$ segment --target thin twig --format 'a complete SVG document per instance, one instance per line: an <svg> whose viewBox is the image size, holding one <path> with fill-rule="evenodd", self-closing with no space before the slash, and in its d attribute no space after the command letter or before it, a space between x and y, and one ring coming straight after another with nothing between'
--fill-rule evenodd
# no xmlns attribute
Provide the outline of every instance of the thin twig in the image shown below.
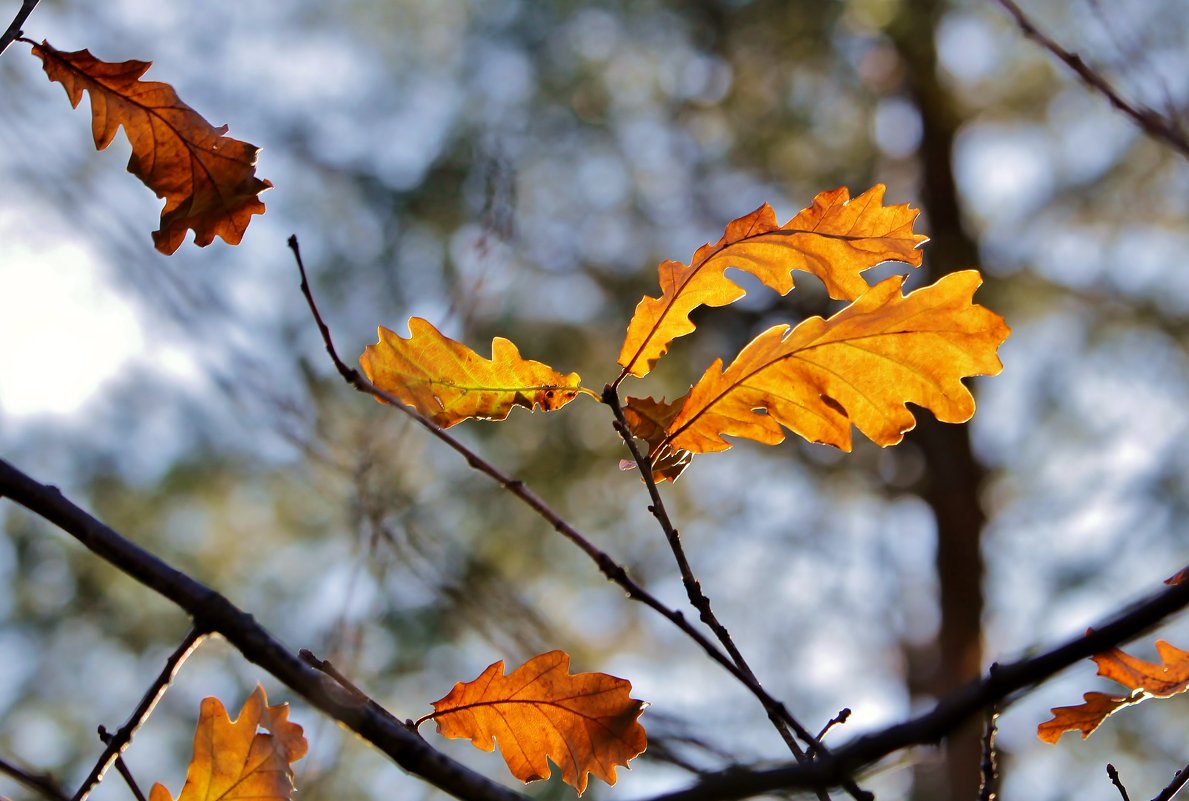
<svg viewBox="0 0 1189 801"><path fill-rule="evenodd" d="M851 708L843 708L836 716L829 720L815 738L820 742L825 736L834 726L843 724L848 720L852 713Z"/></svg>
<svg viewBox="0 0 1189 801"><path fill-rule="evenodd" d="M146 801L145 797L122 756L117 756L114 763L117 770L121 775L127 785L138 801ZM113 737L103 725L98 726L98 733L101 740L105 744L110 743Z"/></svg>
<svg viewBox="0 0 1189 801"><path fill-rule="evenodd" d="M1185 157L1189 157L1189 137L1173 121L1150 108L1132 103L1125 99L1104 76L1092 68L1076 53L1067 50L1040 30L1036 25L1013 0L999 0L1000 5L1010 14L1024 35L1036 42L1077 74L1083 82L1103 95L1114 107L1134 121L1137 126L1151 137L1168 145Z"/></svg>
<svg viewBox="0 0 1189 801"><path fill-rule="evenodd" d="M49 773L34 774L19 767L5 759L0 758L0 773L6 774L25 786L40 793L53 801L69 801L69 798L54 778Z"/></svg>
<svg viewBox="0 0 1189 801"><path fill-rule="evenodd" d="M998 792L997 735L997 724L998 712L997 707L993 706L987 710L986 715L982 745L982 759L980 769L980 784L978 801L995 801ZM992 665L992 672L997 666Z"/></svg>
<svg viewBox="0 0 1189 801"><path fill-rule="evenodd" d="M1123 801L1131 801L1125 787L1122 783L1118 772L1113 764L1109 763L1106 766L1106 771L1109 778L1120 794Z"/></svg>
<svg viewBox="0 0 1189 801"><path fill-rule="evenodd" d="M621 587L630 598L646 605L666 618L697 643L709 657L726 669L754 695L767 710L775 710L781 718L791 719L782 704L767 693L749 671L742 668L684 617L681 612L668 607L628 576L624 568L571 525L522 482L508 476L430 420L406 405L397 397L376 386L358 371L347 366L337 354L328 325L324 321L313 297L296 236L291 236L287 242L293 252L301 277L301 289L323 339L325 348L340 375L356 389L383 401L410 417L430 433L464 458L469 466L493 479L528 506L587 555L607 578ZM812 735L794 722L800 736L812 742Z"/></svg>
<svg viewBox="0 0 1189 801"><path fill-rule="evenodd" d="M38 4L39 0L23 0L22 6L6 30L0 37L0 55L15 41L23 34L22 27L29 15Z"/></svg>
<svg viewBox="0 0 1189 801"><path fill-rule="evenodd" d="M1188 765L1177 772L1172 781L1151 801L1171 801L1189 782L1189 765Z"/></svg>
<svg viewBox="0 0 1189 801"><path fill-rule="evenodd" d="M84 801L93 789L101 780L112 763L117 760L130 743L136 731L146 720L187 657L191 654L206 636L206 632L197 626L190 630L182 642L168 658L162 671L145 693L142 699L125 724L105 741L106 747L90 773L73 797L71 801Z"/></svg>

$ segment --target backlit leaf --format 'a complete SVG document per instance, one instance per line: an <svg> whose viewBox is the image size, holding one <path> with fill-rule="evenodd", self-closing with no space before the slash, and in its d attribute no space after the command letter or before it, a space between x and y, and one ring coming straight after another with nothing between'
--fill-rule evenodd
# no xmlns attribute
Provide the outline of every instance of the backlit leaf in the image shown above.
<svg viewBox="0 0 1189 801"><path fill-rule="evenodd" d="M745 295L744 290L724 275L731 266L749 272L782 296L793 288L792 270L807 271L821 278L832 298L853 300L869 288L859 274L883 261L896 260L919 266L922 256L917 247L928 239L911 231L918 212L906 205L883 206L884 185L877 185L852 201L846 188L820 193L809 206L781 227L768 204L728 224L720 241L699 247L688 265L669 260L659 266L661 297L646 297L639 303L630 322L618 361L627 373L640 377L647 375L674 339L695 330L688 315L699 306L725 306Z"/></svg>
<svg viewBox="0 0 1189 801"><path fill-rule="evenodd" d="M1133 705L1149 698L1167 698L1185 691L1189 686L1189 652L1179 649L1164 641L1157 641L1156 646L1160 663L1152 663L1132 656L1117 648L1090 657L1098 666L1098 675L1111 679L1132 691L1128 696L1114 696L1093 692L1083 694L1085 703L1077 706L1052 708L1053 718L1037 726L1039 739L1054 744L1065 731L1080 731L1085 740L1109 715L1126 706Z"/></svg>
<svg viewBox="0 0 1189 801"><path fill-rule="evenodd" d="M289 801L294 790L292 764L306 754L307 744L301 726L288 721L288 704L268 706L264 688L257 686L234 721L230 720L222 703L212 696L202 700L194 741L194 755L187 771L186 783L176 801ZM149 801L173 801L170 791L159 782L151 788Z"/></svg>
<svg viewBox="0 0 1189 801"><path fill-rule="evenodd" d="M906 296L901 294L902 276L887 278L831 318L811 317L792 329L787 324L771 328L747 345L726 370L718 359L691 390L687 401L668 429L668 445L696 453L729 449L724 435L744 437L768 444L780 443L785 437L782 425L809 440L850 450L852 424L880 446L895 445L916 422L906 402L927 408L942 422L962 422L973 416L974 400L961 378L998 373L1002 366L995 352L1010 332L1001 317L971 301L981 279L977 271L961 271Z"/></svg>
<svg viewBox="0 0 1189 801"><path fill-rule="evenodd" d="M644 398L628 397L623 408L625 418L633 435L637 438L645 441L649 445L648 458L654 479L659 483L665 480L673 481L684 471L694 455L688 451L673 448L668 445L666 430L680 411L686 400L684 396L671 402L658 401L650 397ZM620 465L625 469L636 468L635 461L626 460Z"/></svg>
<svg viewBox="0 0 1189 801"><path fill-rule="evenodd" d="M139 80L151 63L132 60L113 64L96 59L86 50L61 53L45 42L34 47L32 53L41 59L49 79L62 84L74 108L80 103L84 90L90 93L93 137L97 150L107 148L122 125L133 150L127 168L166 202L161 214L160 229L152 234L156 249L168 255L177 250L189 229L194 229L196 245L209 245L217 235L232 245L239 243L253 215L264 213L265 207L258 196L272 184L255 176L258 147L226 136L227 126L216 128L179 99L170 84Z"/></svg>
<svg viewBox="0 0 1189 801"><path fill-rule="evenodd" d="M492 340L492 359L485 359L466 346L443 335L427 321L413 316L409 322L411 337L404 338L384 327L379 327L377 344L367 346L359 361L369 379L378 387L394 395L441 426L448 427L468 418L504 420L514 405L532 410L539 405L545 412L559 409L581 393L594 394L580 386L578 373L564 375L539 362L523 359L513 342L498 336Z"/></svg>
<svg viewBox="0 0 1189 801"><path fill-rule="evenodd" d="M631 686L628 681L600 673L569 674L569 656L560 650L538 655L506 676L502 660L491 665L474 681L456 684L449 694L433 704L433 717L442 736L468 739L479 749L492 752L494 738L513 776L524 782L550 777L547 757L561 768L563 780L581 793L586 789L589 773L613 786L616 780L616 765L623 765L646 749L646 733L637 720L646 704L629 697Z"/></svg>

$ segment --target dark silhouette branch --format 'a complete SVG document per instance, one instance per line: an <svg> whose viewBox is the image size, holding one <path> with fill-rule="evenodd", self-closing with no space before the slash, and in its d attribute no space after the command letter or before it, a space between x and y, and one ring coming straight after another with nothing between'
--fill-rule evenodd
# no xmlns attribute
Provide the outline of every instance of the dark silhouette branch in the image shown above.
<svg viewBox="0 0 1189 801"><path fill-rule="evenodd" d="M21 768L5 759L0 758L0 773L4 773L23 785L41 794L52 801L69 801L69 797L53 777L48 774L35 774Z"/></svg>
<svg viewBox="0 0 1189 801"><path fill-rule="evenodd" d="M145 797L127 765L121 756L117 755L114 761L114 765L137 800L138 801L146 801ZM98 733L101 740L106 744L111 742L113 735L101 724L98 728Z"/></svg>
<svg viewBox="0 0 1189 801"><path fill-rule="evenodd" d="M998 710L996 705L987 710L983 738L982 760L980 770L980 784L978 801L996 801L998 790L998 779L997 728ZM992 670L996 669L993 664Z"/></svg>
<svg viewBox="0 0 1189 801"><path fill-rule="evenodd" d="M783 790L837 786L849 777L889 755L915 745L936 744L981 711L1008 704L1016 695L1041 683L1073 664L1133 639L1189 606L1189 583L1183 583L1159 592L1119 613L1102 626L1039 655L995 667L985 677L940 700L932 710L907 721L858 738L807 765L795 764L762 771L734 770L709 777L685 789L653 797L648 801L727 801Z"/></svg>
<svg viewBox="0 0 1189 801"><path fill-rule="evenodd" d="M999 0L1000 5L1008 12L1026 37L1033 40L1072 70L1082 81L1105 97L1112 106L1133 120L1135 124L1149 136L1171 147L1183 156L1189 158L1189 136L1169 118L1150 108L1133 103L1125 99L1105 77L1088 65L1086 61L1076 53L1067 50L1040 30L1036 25L1013 0Z"/></svg>
<svg viewBox="0 0 1189 801"><path fill-rule="evenodd" d="M281 644L259 623L220 594L163 561L88 514L54 488L39 483L0 458L0 497L8 498L63 530L104 560L189 613L197 630L220 634L248 660L258 665L315 707L367 740L402 768L451 795L467 801L528 801L525 797L494 782L439 752L389 714L381 714L374 705L359 703Z"/></svg>
<svg viewBox="0 0 1189 801"><path fill-rule="evenodd" d="M1189 765L1187 765L1174 775L1173 780L1151 801L1171 801L1189 782Z"/></svg>
<svg viewBox="0 0 1189 801"><path fill-rule="evenodd" d="M1105 766L1108 777L1119 793L1123 801L1130 801L1128 793L1121 780L1119 773L1113 764L1109 763Z"/></svg>
<svg viewBox="0 0 1189 801"><path fill-rule="evenodd" d="M164 668L146 692L126 723L112 735L107 735L106 728L100 727L100 736L106 747L90 773L73 797L71 801L84 801L95 786L99 783L110 766L119 759L130 743L136 731L142 726L184 662L203 640L205 633L196 627L189 632L183 641L167 660Z"/></svg>
<svg viewBox="0 0 1189 801"><path fill-rule="evenodd" d="M33 10L38 4L40 0L24 0L21 7L8 27L0 37L0 55L15 41L23 35L22 27L24 23Z"/></svg>

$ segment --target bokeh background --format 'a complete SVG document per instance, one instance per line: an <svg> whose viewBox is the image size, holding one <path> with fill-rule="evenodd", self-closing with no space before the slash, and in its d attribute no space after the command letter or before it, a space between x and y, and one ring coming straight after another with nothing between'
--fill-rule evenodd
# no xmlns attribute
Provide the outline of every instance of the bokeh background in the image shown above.
<svg viewBox="0 0 1189 801"><path fill-rule="evenodd" d="M903 445L885 451L861 441L850 455L795 441L702 457L665 493L705 590L767 687L814 730L845 706L855 711L834 742L902 719L997 661L1039 651L1150 591L1188 561L1184 523L1189 504L1189 225L1189 166L1168 147L1151 140L1032 43L997 3L932 0L604 0L345 0L330 4L219 0L197 3L43 1L25 26L26 36L114 61L142 58L210 121L263 148L259 173L276 184L240 246L185 247L167 259L150 246L160 203L124 171L128 145L93 151L86 103L75 112L20 43L0 59L0 453L41 480L55 483L117 529L231 597L289 644L327 657L401 717L418 717L456 681L554 647L570 650L576 668L625 675L652 705L644 718L654 745L612 789L591 786L591 797L637 798L689 782L696 772L788 758L757 704L668 624L628 601L546 525L399 416L347 388L332 371L302 300L285 238L296 231L340 350L357 355L381 323L399 331L414 313L483 351L494 334L596 388L612 378L625 322L664 258L684 260L732 219L770 201L783 222L824 189L888 184L888 200L924 208L918 228L932 237L918 281L977 264L987 277L978 297L1012 325L1001 377L973 380L980 411L968 427L922 423ZM0 756L76 786L101 750L94 727L118 727L188 627L182 614L12 504L0 504ZM605 409L582 398L561 413L458 426L457 435L539 492L658 595L679 607L685 594L637 477L616 468L623 455ZM1006 709L999 722L1005 799L1115 799L1102 765L1113 761L1136 797L1151 797L1187 760L1183 698L1126 710L1086 742L1039 743L1035 725L1088 689L1110 689L1088 661ZM236 707L259 680L306 726L312 751L297 767L301 798L347 801L438 796L301 704L218 640L194 655L126 756L138 780L180 790L200 698L214 694ZM1189 99L1185 0L1061 0L1024 6L1042 28L1093 64L1129 98L1185 126ZM634 394L679 395L715 356L730 356L759 329L833 308L811 276L786 299L760 289L732 308L698 316L699 327ZM882 798L973 799L977 725L942 749L915 749L862 778ZM496 778L506 775L498 757L443 740L441 747ZM129 797L114 772L94 795L100 801ZM567 798L570 790L552 781L527 788L541 798ZM1186 647L1189 624L1174 620L1160 634ZM26 800L31 792L0 775L0 795Z"/></svg>

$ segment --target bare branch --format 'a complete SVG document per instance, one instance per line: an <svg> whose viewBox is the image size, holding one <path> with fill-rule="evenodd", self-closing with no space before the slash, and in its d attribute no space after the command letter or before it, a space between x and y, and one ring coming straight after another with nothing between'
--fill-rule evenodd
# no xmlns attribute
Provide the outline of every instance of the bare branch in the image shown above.
<svg viewBox="0 0 1189 801"><path fill-rule="evenodd" d="M1036 25L1013 0L999 0L1000 5L1009 13L1025 36L1036 42L1077 74L1082 81L1105 97L1118 110L1133 120L1137 126L1149 136L1171 147L1183 156L1189 158L1189 136L1172 120L1150 108L1135 104L1125 99L1105 77L1088 65L1086 61L1076 53L1067 50L1040 30Z"/></svg>
<svg viewBox="0 0 1189 801"><path fill-rule="evenodd" d="M23 32L21 28L26 20L33 10L38 4L39 0L23 0L22 7L18 11L14 18L8 27L0 37L0 54L2 54L12 43L22 36Z"/></svg>
<svg viewBox="0 0 1189 801"><path fill-rule="evenodd" d="M998 784L997 743L996 745L998 709L993 706L987 710L984 730L981 767L980 773L979 801L993 801L997 798ZM992 665L992 671L997 666Z"/></svg>
<svg viewBox="0 0 1189 801"><path fill-rule="evenodd" d="M143 696L141 701L128 720L114 735L104 738L106 730L100 727L100 736L106 744L105 749L88 776L73 797L71 801L84 801L93 789L102 779L107 770L121 755L131 742L133 736L148 717L183 663L205 637L205 633L196 627L189 632L183 641L167 660L164 668Z"/></svg>
<svg viewBox="0 0 1189 801"><path fill-rule="evenodd" d="M1122 783L1121 779L1117 770L1113 764L1108 763L1106 766L1106 771L1109 778L1118 791L1123 801L1131 801L1125 787Z"/></svg>
<svg viewBox="0 0 1189 801"><path fill-rule="evenodd" d="M40 793L52 801L69 801L68 797L52 776L48 774L34 774L17 766L5 759L0 758L0 773L6 774L25 786Z"/></svg>
<svg viewBox="0 0 1189 801"><path fill-rule="evenodd" d="M1176 772L1172 781L1151 801L1171 801L1189 781L1189 765Z"/></svg>
<svg viewBox="0 0 1189 801"><path fill-rule="evenodd" d="M138 801L146 801L145 797L127 765L121 756L117 755L114 761L114 765L137 800ZM113 735L101 724L98 728L98 733L100 738L105 744L109 744L113 740Z"/></svg>

